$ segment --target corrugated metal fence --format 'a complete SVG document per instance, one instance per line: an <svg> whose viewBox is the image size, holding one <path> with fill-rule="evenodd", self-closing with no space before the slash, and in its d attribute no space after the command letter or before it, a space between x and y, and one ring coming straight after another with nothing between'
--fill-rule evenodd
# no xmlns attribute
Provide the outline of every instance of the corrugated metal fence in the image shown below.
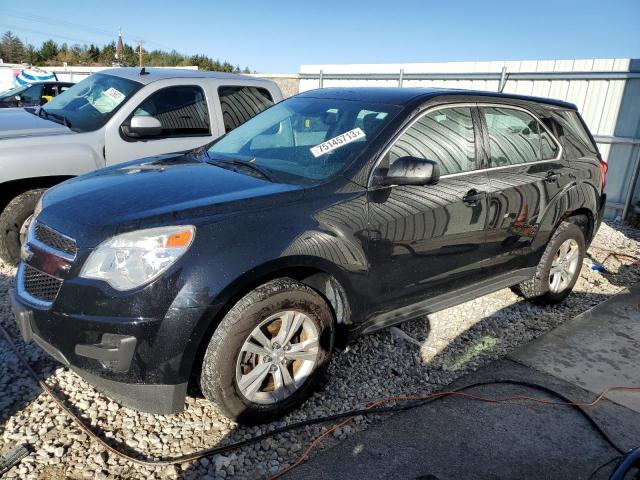
<svg viewBox="0 0 640 480"><path fill-rule="evenodd" d="M497 91L504 82L504 92L560 99L576 104L596 139L603 156L609 165L607 192L608 198L606 214L609 218L622 217L640 198L638 173L640 165L640 60L626 59L592 59L582 60L430 63L412 64L323 65L301 66L300 91L332 86L411 86L455 88Z"/></svg>

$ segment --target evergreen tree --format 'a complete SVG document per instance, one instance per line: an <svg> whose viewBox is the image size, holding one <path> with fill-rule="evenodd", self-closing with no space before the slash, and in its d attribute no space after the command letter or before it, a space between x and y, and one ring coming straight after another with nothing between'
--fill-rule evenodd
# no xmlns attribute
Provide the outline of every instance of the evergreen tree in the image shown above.
<svg viewBox="0 0 640 480"><path fill-rule="evenodd" d="M38 50L34 45L28 44L25 48L25 61L32 65L36 65L42 62Z"/></svg>
<svg viewBox="0 0 640 480"><path fill-rule="evenodd" d="M56 42L52 40L46 40L41 46L39 50L40 61L47 63L46 62L57 60L56 59L59 52L58 46Z"/></svg>
<svg viewBox="0 0 640 480"><path fill-rule="evenodd" d="M88 51L88 56L91 62L98 62L100 55L100 49L96 46L93 44L91 44Z"/></svg>
<svg viewBox="0 0 640 480"><path fill-rule="evenodd" d="M0 58L9 63L20 63L24 61L24 46L22 41L10 31L5 32L0 41Z"/></svg>
<svg viewBox="0 0 640 480"><path fill-rule="evenodd" d="M85 45L74 44L70 46L66 43L58 44L52 40L44 41L39 49L31 45L25 47L20 39L11 32L7 30L0 40L0 56L6 63L16 63L27 62L35 65L41 63L51 65L61 64L65 62L69 65L87 65L110 66L115 63L116 42L112 41L101 48L95 44ZM234 66L226 61L222 62L204 55L185 55L174 50L167 52L159 50L147 51L143 49L143 65L168 67L183 66L196 66L201 70L207 70L241 73L240 65ZM138 66L139 60L137 48L125 43L123 47L123 53L122 58L118 60L121 65ZM249 67L244 67L244 73L251 73Z"/></svg>

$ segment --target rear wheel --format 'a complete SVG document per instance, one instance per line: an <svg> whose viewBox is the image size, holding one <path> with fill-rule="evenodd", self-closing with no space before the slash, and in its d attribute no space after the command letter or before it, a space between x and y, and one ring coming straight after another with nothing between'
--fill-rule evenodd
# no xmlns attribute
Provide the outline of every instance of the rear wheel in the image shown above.
<svg viewBox="0 0 640 480"><path fill-rule="evenodd" d="M530 300L543 304L551 304L560 302L568 296L578 279L586 250L584 234L579 226L570 222L563 222L558 228L550 240L538 265L534 277L513 287L514 292Z"/></svg>
<svg viewBox="0 0 640 480"><path fill-rule="evenodd" d="M20 248L26 237L27 228L37 202L45 191L45 189L37 189L24 192L13 199L0 215L0 257L6 264L15 265L20 261Z"/></svg>
<svg viewBox="0 0 640 480"><path fill-rule="evenodd" d="M291 279L284 278L269 282L252 291L240 300L223 319L211 338L203 360L200 383L204 396L214 403L229 417L241 423L250 424L265 423L290 412L306 400L323 377L332 351L334 334L332 313L325 300L310 288Z"/></svg>

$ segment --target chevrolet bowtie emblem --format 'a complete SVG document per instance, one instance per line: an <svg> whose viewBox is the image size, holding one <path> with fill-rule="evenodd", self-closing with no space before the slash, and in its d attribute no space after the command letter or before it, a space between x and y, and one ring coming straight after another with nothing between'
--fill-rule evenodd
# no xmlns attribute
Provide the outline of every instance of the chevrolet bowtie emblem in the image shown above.
<svg viewBox="0 0 640 480"><path fill-rule="evenodd" d="M28 244L24 243L21 248L20 255L21 260L25 262L29 262L33 257L33 253L30 249Z"/></svg>

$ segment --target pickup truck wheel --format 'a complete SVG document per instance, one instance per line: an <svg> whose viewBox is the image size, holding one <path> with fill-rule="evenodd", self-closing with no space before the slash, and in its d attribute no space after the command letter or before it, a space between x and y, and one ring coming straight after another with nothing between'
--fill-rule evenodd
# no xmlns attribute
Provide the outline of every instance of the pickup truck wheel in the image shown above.
<svg viewBox="0 0 640 480"><path fill-rule="evenodd" d="M20 259L21 238L24 238L24 234L30 218L38 201L46 189L34 189L23 193L12 199L0 215L0 258L6 263L10 265L17 265Z"/></svg>
<svg viewBox="0 0 640 480"><path fill-rule="evenodd" d="M562 223L556 230L547 246L539 263L534 277L513 287L513 291L523 297L540 304L555 304L565 299L570 293L578 279L586 250L584 234L582 230L577 224L566 221Z"/></svg>
<svg viewBox="0 0 640 480"><path fill-rule="evenodd" d="M247 294L231 308L214 332L204 356L201 373L200 384L204 396L219 407L224 414L240 423L251 425L269 422L295 409L308 398L324 377L333 347L334 337L333 316L331 310L323 298L310 288L292 279L283 278L268 282Z"/></svg>

